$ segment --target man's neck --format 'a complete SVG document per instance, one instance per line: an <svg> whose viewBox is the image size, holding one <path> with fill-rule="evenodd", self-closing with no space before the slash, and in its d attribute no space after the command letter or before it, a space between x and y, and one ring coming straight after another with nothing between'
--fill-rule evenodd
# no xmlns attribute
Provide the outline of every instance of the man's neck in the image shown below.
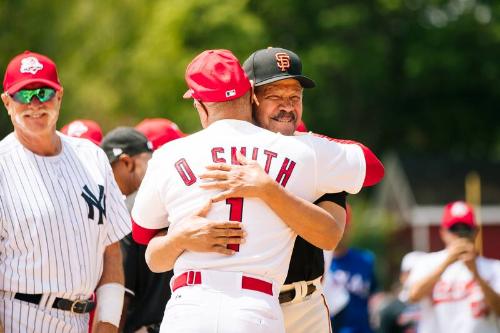
<svg viewBox="0 0 500 333"><path fill-rule="evenodd" d="M250 112L243 112L239 113L233 112L222 112L218 114L212 114L209 118L208 123L209 125L219 120L227 119L244 121L248 122L253 123L253 121L252 116Z"/></svg>
<svg viewBox="0 0 500 333"><path fill-rule="evenodd" d="M32 135L15 130L15 134L20 143L26 148L32 152L37 155L44 156L53 156L57 155L61 152L62 148L61 140L55 131L51 132L41 135Z"/></svg>

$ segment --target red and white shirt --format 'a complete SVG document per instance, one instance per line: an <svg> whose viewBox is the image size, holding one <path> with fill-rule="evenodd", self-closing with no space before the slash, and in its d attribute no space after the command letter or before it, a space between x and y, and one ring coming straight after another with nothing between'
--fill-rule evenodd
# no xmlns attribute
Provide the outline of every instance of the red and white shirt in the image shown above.
<svg viewBox="0 0 500 333"><path fill-rule="evenodd" d="M205 171L205 166L216 162L235 163L235 152L239 151L248 158L255 160L279 183L292 193L312 202L324 194L344 191L356 194L362 187L365 177L366 165L362 148L355 144L345 144L309 134L289 137L268 131L243 121L225 119L217 121L198 133L170 142L154 153L136 198L132 214L134 220L141 228L134 229L134 239L141 239L141 230L148 229L158 230L168 227L172 230L183 224L185 219L203 206L217 192L200 189L197 175ZM240 220L247 234L246 242L240 246L239 251L231 257L215 253L198 253L186 251L177 259L174 269L176 276L187 270L205 269L243 272L270 278L282 285L286 276L296 234L259 198L232 198L214 205L208 215L209 220Z"/></svg>
<svg viewBox="0 0 500 333"><path fill-rule="evenodd" d="M473 275L463 262L457 261L449 266L441 276L440 280L436 283L431 297L424 299L420 302L421 310L421 317L418 333L443 333L447 332L460 333L487 333L500 332L496 317L486 304L484 296L478 283L473 279ZM441 264L447 257L447 250L426 254L419 257L418 262L411 272L407 283L408 287L427 276ZM495 292L500 293L500 261L479 256L476 261L478 271L480 275L490 286Z"/></svg>

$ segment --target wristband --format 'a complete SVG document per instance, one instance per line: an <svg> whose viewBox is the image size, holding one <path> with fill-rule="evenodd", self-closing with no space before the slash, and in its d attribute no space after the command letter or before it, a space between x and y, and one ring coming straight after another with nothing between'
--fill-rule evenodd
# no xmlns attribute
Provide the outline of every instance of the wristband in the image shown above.
<svg viewBox="0 0 500 333"><path fill-rule="evenodd" d="M102 285L96 290L97 306L95 312L95 318L96 322L106 322L118 327L120 322L124 300L124 293L125 289L123 285L118 283L107 283Z"/></svg>

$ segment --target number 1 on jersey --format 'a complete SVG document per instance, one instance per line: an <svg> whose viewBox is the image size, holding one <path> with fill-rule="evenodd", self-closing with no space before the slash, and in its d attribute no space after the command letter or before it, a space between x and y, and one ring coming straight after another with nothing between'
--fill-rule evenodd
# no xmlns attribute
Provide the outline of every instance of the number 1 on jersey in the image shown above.
<svg viewBox="0 0 500 333"><path fill-rule="evenodd" d="M237 221L242 222L243 203L244 199L240 197L236 197L238 198L230 198L226 199L226 205L227 203L230 207L229 221ZM228 243L227 248L233 250L237 252L239 251L239 244L229 244Z"/></svg>

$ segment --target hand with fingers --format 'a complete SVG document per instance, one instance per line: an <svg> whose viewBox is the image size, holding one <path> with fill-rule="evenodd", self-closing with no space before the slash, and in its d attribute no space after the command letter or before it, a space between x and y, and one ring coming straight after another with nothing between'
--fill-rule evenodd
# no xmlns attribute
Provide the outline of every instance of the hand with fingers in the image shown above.
<svg viewBox="0 0 500 333"><path fill-rule="evenodd" d="M474 274L477 273L477 269L476 262L477 254L474 243L470 240L466 240L465 244L464 242L463 250L459 258L465 265L470 271L470 272Z"/></svg>
<svg viewBox="0 0 500 333"><path fill-rule="evenodd" d="M471 256L474 254L474 247L473 243L469 240L465 238L456 238L450 245L448 251L448 256L446 261L448 265L452 264L458 260L465 260L469 261Z"/></svg>
<svg viewBox="0 0 500 333"><path fill-rule="evenodd" d="M171 231L176 233L181 240L184 249L195 252L215 252L227 255L234 254L235 251L227 248L227 244L240 244L244 243L246 234L242 227L242 223L235 221L222 221L210 220L206 218L213 202L208 201L206 205L195 214L189 217L183 222L181 227Z"/></svg>
<svg viewBox="0 0 500 333"><path fill-rule="evenodd" d="M212 197L212 202L216 202L224 200L228 198L241 197L257 197L263 200L269 192L268 190L277 184L264 170L256 161L247 159L240 152L236 152L236 157L240 165L232 165L221 163L211 164L206 167L207 171L199 175L199 178L206 182L200 184L200 187L206 189L217 189L223 191Z"/></svg>

